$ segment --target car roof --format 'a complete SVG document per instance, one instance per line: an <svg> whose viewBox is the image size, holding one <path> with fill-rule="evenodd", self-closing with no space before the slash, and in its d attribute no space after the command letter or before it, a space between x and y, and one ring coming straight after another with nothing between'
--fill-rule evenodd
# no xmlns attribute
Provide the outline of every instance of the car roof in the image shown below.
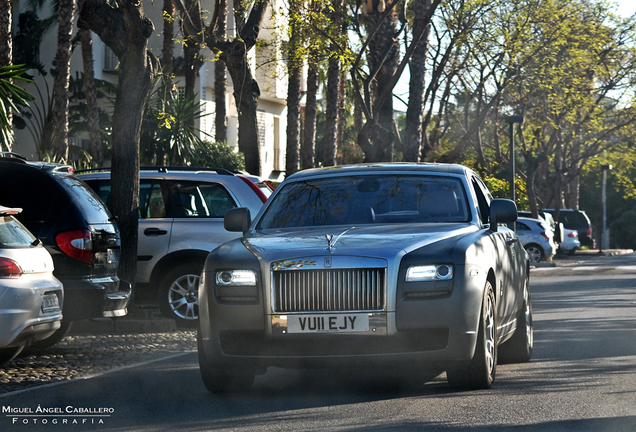
<svg viewBox="0 0 636 432"><path fill-rule="evenodd" d="M47 162L43 161L30 161L16 154L8 152L0 152L0 162L10 163L17 167L18 166L32 167L43 171L55 173L74 173L74 169L71 165Z"/></svg>
<svg viewBox="0 0 636 432"><path fill-rule="evenodd" d="M300 180L304 178L317 177L339 176L342 175L393 173L399 172L406 173L438 173L462 175L472 172L469 168L458 164L424 163L415 163L396 162L392 163L373 163L337 166L311 169L300 171L288 177L289 179Z"/></svg>

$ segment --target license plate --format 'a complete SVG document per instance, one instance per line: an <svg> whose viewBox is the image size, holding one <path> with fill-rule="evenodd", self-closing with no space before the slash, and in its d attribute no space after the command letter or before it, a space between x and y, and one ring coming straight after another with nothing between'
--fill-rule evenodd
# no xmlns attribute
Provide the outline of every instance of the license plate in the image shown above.
<svg viewBox="0 0 636 432"><path fill-rule="evenodd" d="M41 308L43 313L57 312L60 311L59 300L56 294L44 294Z"/></svg>
<svg viewBox="0 0 636 432"><path fill-rule="evenodd" d="M369 330L369 319L368 314L333 314L331 315L301 315L297 316L293 315L287 316L287 333L308 333L331 332L365 332Z"/></svg>

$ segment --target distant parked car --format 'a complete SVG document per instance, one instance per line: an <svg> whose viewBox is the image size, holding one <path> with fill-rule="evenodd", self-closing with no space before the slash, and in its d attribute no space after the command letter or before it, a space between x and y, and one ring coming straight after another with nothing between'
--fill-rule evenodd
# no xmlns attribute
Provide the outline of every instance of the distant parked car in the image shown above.
<svg viewBox="0 0 636 432"><path fill-rule="evenodd" d="M54 274L64 285L65 297L62 326L50 338L35 343L33 348L43 348L59 341L69 330L73 321L103 317L116 317L125 315L131 292L130 283L118 279L117 272L120 250L119 232L112 215L90 187L73 175L73 168L68 165L29 161L14 154L0 153L0 203L9 207L18 207L24 209L17 217L42 243L52 256L55 267Z"/></svg>
<svg viewBox="0 0 636 432"><path fill-rule="evenodd" d="M571 230L576 230L578 233L581 246L587 247L593 250L596 246L593 237L593 228L589 218L584 210L561 209L559 213L559 222L563 223L564 227ZM552 209L542 209L554 216L556 214L556 210Z"/></svg>
<svg viewBox="0 0 636 432"><path fill-rule="evenodd" d="M223 225L223 217L228 210L239 207L249 208L253 215L258 212L267 198L251 180L242 175L236 175L227 170L183 167L144 167L140 172L140 213L138 237L138 258L136 279L137 299L157 303L165 316L174 318L179 325L195 326L198 315L198 293L199 279L206 256L215 247L239 236L237 233L228 232ZM110 205L110 172L101 169L101 172L88 172L77 175L93 189L106 204Z"/></svg>
<svg viewBox="0 0 636 432"><path fill-rule="evenodd" d="M564 228L562 223L556 223L551 213L540 210L538 213L537 218L545 221L551 229L553 235L553 239L556 245L557 244L563 241L563 228ZM527 210L522 210L518 212L519 217L523 217L532 218L532 212Z"/></svg>
<svg viewBox="0 0 636 432"><path fill-rule="evenodd" d="M518 238L526 250L531 262L535 263L546 260L553 257L556 253L557 249L551 228L545 220L521 217L516 220L516 230Z"/></svg>
<svg viewBox="0 0 636 432"><path fill-rule="evenodd" d="M37 238L13 217L22 211L18 208L8 208L0 205L0 364L8 361L21 352L24 347L36 341L48 338L61 327L63 299L63 288L61 282L53 276L53 259Z"/></svg>
<svg viewBox="0 0 636 432"><path fill-rule="evenodd" d="M576 230L572 230L564 229L564 241L560 243L558 251L563 253L570 254L575 254L576 250L580 249L581 244L578 237L578 233Z"/></svg>

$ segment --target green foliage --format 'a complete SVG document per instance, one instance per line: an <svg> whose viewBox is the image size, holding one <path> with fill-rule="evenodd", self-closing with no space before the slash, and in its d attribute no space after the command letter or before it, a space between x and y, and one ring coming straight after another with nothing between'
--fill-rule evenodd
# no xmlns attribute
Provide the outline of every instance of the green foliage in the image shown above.
<svg viewBox="0 0 636 432"><path fill-rule="evenodd" d="M611 245L616 248L632 249L636 249L636 225L633 220L636 220L636 211L631 210L622 214L615 222L610 225Z"/></svg>
<svg viewBox="0 0 636 432"><path fill-rule="evenodd" d="M15 112L18 111L18 105L28 105L28 101L33 99L32 95L11 81L16 80L27 82L33 82L21 76L28 70L24 65L11 65L0 68L0 151L5 150L10 151L14 140L12 127L9 116L9 111Z"/></svg>
<svg viewBox="0 0 636 432"><path fill-rule="evenodd" d="M157 83L155 91L151 95L143 118L140 145L140 155L143 164L174 165L181 166L190 165L197 148L202 142L200 135L202 131L195 126L195 121L204 116L202 112L203 104L196 102L195 97L188 98L183 92L171 91L163 97L161 84Z"/></svg>
<svg viewBox="0 0 636 432"><path fill-rule="evenodd" d="M242 153L236 152L234 148L223 142L217 142L203 141L195 148L192 160L192 166L198 166L222 168L232 171L239 171L244 170L245 166L244 157Z"/></svg>

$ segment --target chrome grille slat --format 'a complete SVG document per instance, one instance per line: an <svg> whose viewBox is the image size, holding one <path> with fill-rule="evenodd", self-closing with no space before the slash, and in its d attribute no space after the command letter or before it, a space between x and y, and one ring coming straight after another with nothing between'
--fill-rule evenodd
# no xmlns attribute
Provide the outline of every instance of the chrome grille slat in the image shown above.
<svg viewBox="0 0 636 432"><path fill-rule="evenodd" d="M335 269L317 270L273 271L274 312L318 312L341 311L366 311L383 310L385 298L384 268L374 268L370 269Z"/></svg>

